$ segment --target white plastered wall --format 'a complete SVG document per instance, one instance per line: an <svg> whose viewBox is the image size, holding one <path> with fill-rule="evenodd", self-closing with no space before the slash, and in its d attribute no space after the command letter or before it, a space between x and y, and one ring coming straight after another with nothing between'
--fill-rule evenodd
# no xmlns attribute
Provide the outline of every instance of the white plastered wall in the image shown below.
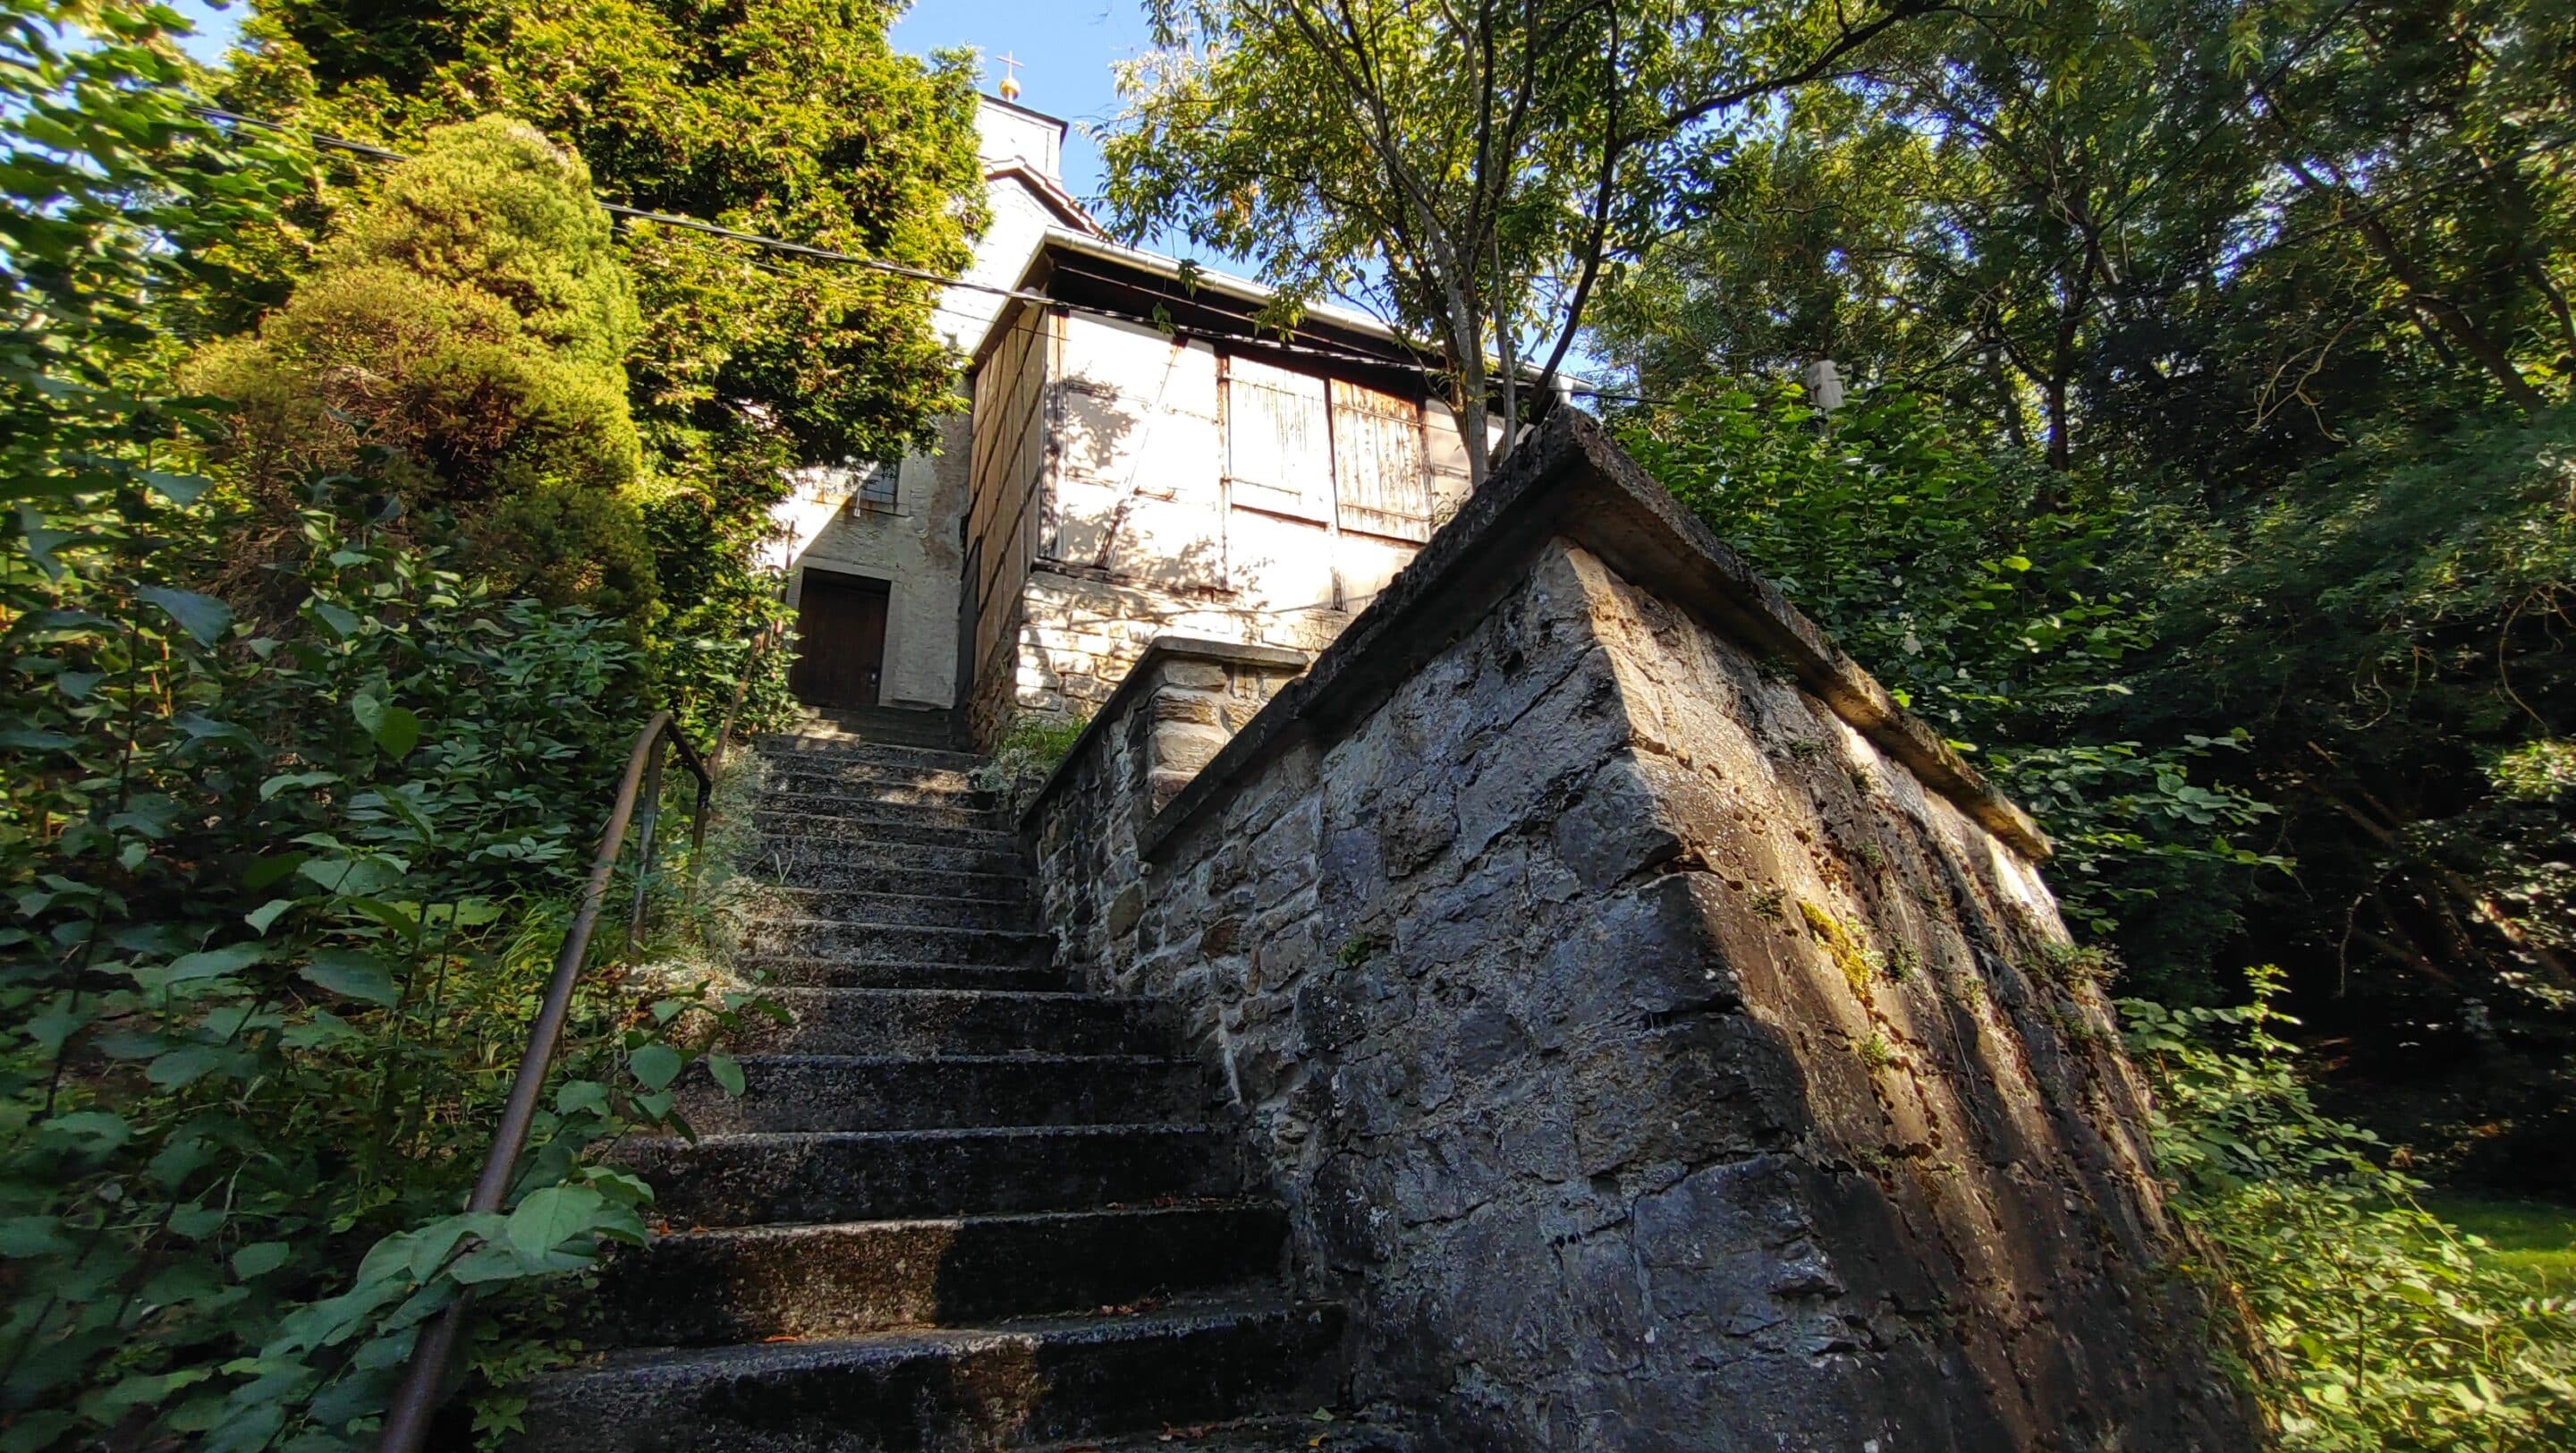
<svg viewBox="0 0 2576 1453"><path fill-rule="evenodd" d="M1045 533L1024 594L1014 698L1022 711L1087 715L1107 697L1151 639L1173 633L1318 652L1414 556L1417 544L1337 528L1332 522L1242 506L1227 497L1218 351L1208 343L1072 311L1060 318L1053 405L1055 451ZM1465 453L1449 410L1435 403L1426 417L1434 524L1453 514L1468 493Z"/></svg>
<svg viewBox="0 0 2576 1453"><path fill-rule="evenodd" d="M941 421L939 452L906 456L899 468L896 505L889 511L865 511L856 503L857 475L850 469L816 468L795 475L793 496L771 512L779 536L767 563L786 569L790 608L800 600L805 566L889 582L890 590L880 705L944 710L956 702L962 520L968 497L969 426L962 410ZM1025 182L1004 174L986 189L991 218L963 280L990 288L1009 288L1020 280L1058 215ZM1020 162L1053 176L1062 135L1060 123L988 101L979 113L982 158L988 165ZM961 357L973 353L1006 300L978 287L945 291L934 312L934 328Z"/></svg>

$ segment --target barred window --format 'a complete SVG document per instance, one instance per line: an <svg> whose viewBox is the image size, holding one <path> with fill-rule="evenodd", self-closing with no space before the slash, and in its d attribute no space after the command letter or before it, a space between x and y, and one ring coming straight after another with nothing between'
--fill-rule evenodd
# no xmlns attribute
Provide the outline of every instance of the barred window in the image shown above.
<svg viewBox="0 0 2576 1453"><path fill-rule="evenodd" d="M860 486L856 498L861 510L868 513L893 513L898 501L899 464L888 461L877 461L862 466L859 475Z"/></svg>

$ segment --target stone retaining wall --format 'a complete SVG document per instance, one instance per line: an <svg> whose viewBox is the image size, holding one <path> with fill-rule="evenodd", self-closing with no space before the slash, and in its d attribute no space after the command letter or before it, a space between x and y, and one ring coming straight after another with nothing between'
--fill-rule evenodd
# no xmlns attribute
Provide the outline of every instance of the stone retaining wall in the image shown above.
<svg viewBox="0 0 2576 1453"><path fill-rule="evenodd" d="M1245 1111L1250 1154L1290 1207L1300 1278L1352 1308L1360 1397L1401 1404L1445 1447L1478 1448L2190 1449L2247 1446L2243 1411L2208 1367L2146 1160L2141 1093L2034 865L2046 841L1580 420L1560 415L1305 676L1280 689L1288 663L1222 659L1205 643L1160 643L1029 810L1047 915L1067 956L1100 987L1170 1001Z"/></svg>

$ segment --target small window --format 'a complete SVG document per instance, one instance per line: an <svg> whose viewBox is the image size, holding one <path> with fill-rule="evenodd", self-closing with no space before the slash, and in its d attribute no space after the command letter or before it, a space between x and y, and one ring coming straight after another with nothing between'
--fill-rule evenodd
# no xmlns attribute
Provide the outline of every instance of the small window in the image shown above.
<svg viewBox="0 0 2576 1453"><path fill-rule="evenodd" d="M1333 451L1338 517L1342 529L1416 542L1427 541L1430 533L1430 499L1423 454L1423 425L1419 404L1339 380L1331 382Z"/></svg>
<svg viewBox="0 0 2576 1453"><path fill-rule="evenodd" d="M867 513L894 513L898 500L899 465L893 462L877 461L862 466L859 475L860 486L856 498L861 511Z"/></svg>
<svg viewBox="0 0 2576 1453"><path fill-rule="evenodd" d="M1345 530L1419 543L1430 537L1431 505L1420 403L1338 379L1327 379L1237 356L1226 360L1226 476L1233 504L1322 523L1335 520Z"/></svg>
<svg viewBox="0 0 2576 1453"><path fill-rule="evenodd" d="M1226 425L1227 443L1226 471L1234 504L1322 522L1332 517L1332 448L1326 380L1241 357L1227 359Z"/></svg>

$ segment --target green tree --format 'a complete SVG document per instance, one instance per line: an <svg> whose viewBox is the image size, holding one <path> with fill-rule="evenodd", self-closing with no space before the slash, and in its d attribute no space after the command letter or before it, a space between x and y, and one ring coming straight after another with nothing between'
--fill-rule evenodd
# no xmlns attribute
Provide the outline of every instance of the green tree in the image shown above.
<svg viewBox="0 0 2576 1453"><path fill-rule="evenodd" d="M1544 401L1579 329L1604 261L1653 230L1675 156L1689 138L1752 103L1823 76L1934 5L1931 0L1895 0L1854 13L1796 4L1731 8L1541 0L1421 7L1388 0L1157 0L1150 7L1159 48L1121 71L1125 110L1105 144L1110 214L1133 232L1178 226L1196 241L1253 258L1288 306L1339 295L1370 306L1441 362L1460 415L1473 478L1488 472L1488 411L1497 415L1505 448Z"/></svg>
<svg viewBox="0 0 2576 1453"><path fill-rule="evenodd" d="M1705 137L1677 192L1673 227L1608 288L1595 345L1660 401L1638 424L1686 480L1724 478L1719 526L1768 552L1869 664L1941 712L1983 680L2025 705L1959 726L2070 845L2095 835L2096 875L2060 868L2069 902L2101 918L2155 993L2219 994L2225 962L2278 960L2312 1024L2353 1044L2336 1062L2438 1160L2445 1143L2531 1190L2576 1190L2538 1145L2571 1121L2571 900L2576 816L2562 776L2576 699L2564 669L2571 583L2565 537L2576 239L2567 172L2576 117L2576 6L2462 0L2103 1L1935 21L1799 94L1774 125ZM1867 475L1705 460L1744 412L1710 398L1834 355L1871 389L1933 408L1969 454L1997 452L2003 514L1955 493L1950 463L1872 446L1896 400L1862 399L1829 435ZM2112 655L2013 654L2057 610L2043 584L2076 589L2125 644ZM1992 578L1940 568L1948 527L2034 565L1999 597ZM2298 872L2171 873L2215 831ZM2138 803L2190 808L2134 841L2110 809ZM2236 824L2198 792L2275 810ZM1970 621L1950 644L1906 622ZM1763 427L1759 451L1800 437Z"/></svg>
<svg viewBox="0 0 2576 1453"><path fill-rule="evenodd" d="M498 112L522 119L582 157L604 198L954 276L971 259L967 240L983 219L972 58L958 53L925 62L893 51L884 34L898 6L825 0L756 0L716 8L667 0L576 0L538 7L491 0L259 0L224 95L237 110L411 152L434 127ZM628 365L632 414L642 443L646 528L658 551L664 684L676 701L725 695L740 659L739 647L694 649L690 641L740 642L777 592L753 567L753 549L794 468L883 458L932 442L932 420L955 405L953 360L931 326L936 285L876 272L773 260L747 247L642 223L620 235L644 323ZM329 181L274 249L281 268L297 265L303 234L364 189L365 177Z"/></svg>
<svg viewBox="0 0 2576 1453"><path fill-rule="evenodd" d="M506 1216L453 1215L489 1127L599 801L616 772L643 685L633 645L593 612L507 598L384 532L348 480L319 479L264 574L281 608L258 620L206 591L240 552L234 497L188 469L194 440L224 440L225 417L171 383L183 351L261 291L237 270L301 193L310 156L201 121L166 7L35 2L0 20L0 512L0 988L0 1443L12 1449L359 1447L422 1318L476 1283L523 1307L536 1280L588 1264L601 1239L638 1237L641 1183L577 1163L581 1148L632 1123L666 1123L673 1075L748 1000L685 987L647 1024L613 981L595 980L576 1006L560 1083ZM509 1400L488 1385L556 1355L520 1327L475 1342L480 1416L506 1428ZM599 298L550 283L531 314L573 334ZM371 244L389 251L423 232L377 215ZM523 279L562 281L543 259L521 257ZM403 183L416 203L440 194L417 177Z"/></svg>
<svg viewBox="0 0 2576 1453"><path fill-rule="evenodd" d="M476 561L511 592L642 619L654 596L652 565L635 496L640 448L628 407L624 359L640 324L630 284L589 187L588 169L521 123L492 117L431 132L419 158L394 170L366 206L346 215L288 301L266 319L255 337L213 344L187 373L191 386L236 405L225 458L269 512L289 511L304 480L364 468L416 514L453 510L477 544Z"/></svg>

